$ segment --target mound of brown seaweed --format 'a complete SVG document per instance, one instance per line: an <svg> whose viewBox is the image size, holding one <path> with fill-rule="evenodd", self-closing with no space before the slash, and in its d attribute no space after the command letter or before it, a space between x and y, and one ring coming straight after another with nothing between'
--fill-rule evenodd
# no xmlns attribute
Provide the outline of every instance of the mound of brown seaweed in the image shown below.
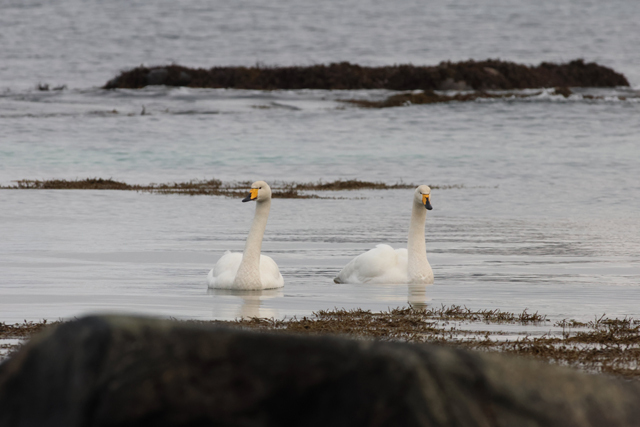
<svg viewBox="0 0 640 427"><path fill-rule="evenodd" d="M562 64L544 62L536 66L532 66L499 60L489 60L484 61L442 62L436 66L417 66L409 64L377 67L368 67L346 62L305 66L276 67L262 66L247 67L235 66L214 67L209 69L184 67L176 64L150 67L141 66L123 72L105 85L105 89L125 88L134 89L152 85L182 86L206 88L225 88L266 90L285 89L386 89L403 91L420 89L425 91L436 90L504 90L551 87L606 87L629 86L627 79L621 74L609 68L593 62L586 63L581 58Z"/></svg>

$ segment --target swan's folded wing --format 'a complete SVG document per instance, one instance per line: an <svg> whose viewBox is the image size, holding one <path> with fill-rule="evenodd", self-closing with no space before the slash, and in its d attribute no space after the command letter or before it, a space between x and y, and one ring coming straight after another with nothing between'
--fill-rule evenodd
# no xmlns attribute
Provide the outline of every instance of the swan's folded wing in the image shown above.
<svg viewBox="0 0 640 427"><path fill-rule="evenodd" d="M383 276L398 266L398 255L394 249L390 246L385 244L379 244L374 248L356 257L344 267L337 277L338 283L366 283L378 277Z"/></svg>
<svg viewBox="0 0 640 427"><path fill-rule="evenodd" d="M260 271L261 281L264 289L276 288L284 286L284 281L282 276L276 263L273 259L268 256L261 254L260 259Z"/></svg>
<svg viewBox="0 0 640 427"><path fill-rule="evenodd" d="M232 285L238 270L240 264L242 260L242 253L233 253L227 251L217 262L209 273L208 278L209 287L215 288L222 287L228 287Z"/></svg>
<svg viewBox="0 0 640 427"><path fill-rule="evenodd" d="M408 252L407 248L400 248L395 250L397 257L397 262L399 267L401 267L403 263L404 264L406 268L406 265L408 261Z"/></svg>

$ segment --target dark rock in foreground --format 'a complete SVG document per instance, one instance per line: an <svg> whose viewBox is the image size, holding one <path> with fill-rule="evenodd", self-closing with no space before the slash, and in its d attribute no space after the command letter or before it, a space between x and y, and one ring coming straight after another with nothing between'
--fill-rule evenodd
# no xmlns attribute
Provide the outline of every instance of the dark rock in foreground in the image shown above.
<svg viewBox="0 0 640 427"><path fill-rule="evenodd" d="M640 414L638 385L505 356L470 352L444 347L251 332L220 327L128 317L90 317L62 325L32 341L0 367L0 426L208 426L372 426L624 426L637 424Z"/></svg>
<svg viewBox="0 0 640 427"><path fill-rule="evenodd" d="M535 67L498 60L470 61L456 63L444 62L436 66L399 65L380 67L366 67L346 62L323 65L284 67L214 67L210 69L193 69L177 65L147 68L142 66L123 72L105 85L105 89L126 88L134 89L152 85L182 86L210 88L263 89L354 89L429 90L503 90L551 87L604 87L629 86L627 79L621 74L607 67L578 60L563 64L543 63Z"/></svg>

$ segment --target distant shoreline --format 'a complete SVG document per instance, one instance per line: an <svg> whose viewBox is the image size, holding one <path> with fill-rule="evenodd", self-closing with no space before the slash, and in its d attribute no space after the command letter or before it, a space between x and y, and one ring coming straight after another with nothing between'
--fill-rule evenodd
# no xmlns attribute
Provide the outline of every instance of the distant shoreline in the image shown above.
<svg viewBox="0 0 640 427"><path fill-rule="evenodd" d="M226 88L263 90L322 89L329 90L384 89L403 91L412 90L421 90L425 91L444 90L471 91L531 89L558 87L607 87L630 86L626 77L612 69L593 62L586 63L580 58L567 63L557 64L544 62L536 66L532 66L499 60L453 62L442 62L435 66L398 65L377 67L368 67L346 62L305 66L278 67L274 66L236 67L226 66L207 69L185 67L177 64L149 67L141 66L124 71L106 83L103 89L138 89L150 85L181 86L199 88Z"/></svg>
<svg viewBox="0 0 640 427"><path fill-rule="evenodd" d="M251 186L251 181L239 182L223 182L216 179L141 185L133 185L111 179L93 178L78 180L53 179L49 180L17 180L13 186L0 186L0 190L112 190L146 192L160 194L205 195L235 197L243 197ZM294 198L298 199L319 198L330 198L308 193L314 191L384 190L403 189L414 189L417 184L405 183L388 184L380 182L361 181L357 179L339 180L327 182L322 181L312 182L287 182L277 181L272 183L273 198ZM451 185L431 185L431 189L456 189L465 188L461 183Z"/></svg>

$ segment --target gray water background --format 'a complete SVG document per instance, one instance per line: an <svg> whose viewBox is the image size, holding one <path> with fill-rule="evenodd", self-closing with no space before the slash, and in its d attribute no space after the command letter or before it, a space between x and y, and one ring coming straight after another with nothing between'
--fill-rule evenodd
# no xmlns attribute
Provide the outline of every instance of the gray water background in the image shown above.
<svg viewBox="0 0 640 427"><path fill-rule="evenodd" d="M216 178L227 180L308 181L344 178L464 186L433 191L433 209L427 218L427 250L437 281L424 290L398 286L349 286L332 284L331 278L349 259L379 243L405 246L412 190L340 192L321 195L340 199L275 200L262 250L277 261L285 278L285 290L248 294L206 291L206 273L225 250L242 250L254 207L229 198L102 191L0 191L0 322L65 318L96 311L119 311L204 319L257 315L283 317L336 307L382 310L411 303L538 311L556 319L592 320L594 316L640 316L640 124L639 111L640 60L638 54L640 3L623 1L463 2L158 2L4 2L0 9L0 184L22 179L108 177L136 184ZM499 58L527 63L568 60L580 57L612 67L628 76L633 88L579 89L568 100L548 89L528 98L362 110L339 101L351 98L382 99L388 91L252 91L151 87L141 90L104 91L98 88L124 68L173 62L191 66L324 63L343 60L368 65L397 63L434 64L444 60ZM37 83L68 86L62 91L36 91Z"/></svg>

